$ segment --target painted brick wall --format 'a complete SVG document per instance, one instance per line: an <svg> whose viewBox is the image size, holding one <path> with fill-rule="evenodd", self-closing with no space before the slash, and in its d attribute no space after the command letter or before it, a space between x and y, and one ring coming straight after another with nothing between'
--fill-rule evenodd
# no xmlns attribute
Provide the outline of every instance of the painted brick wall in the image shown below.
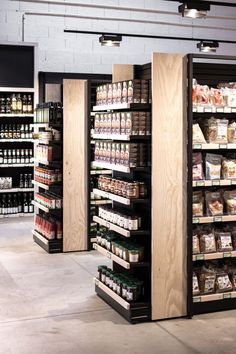
<svg viewBox="0 0 236 354"><path fill-rule="evenodd" d="M178 15L141 12L135 11L129 8L152 9L167 11L172 13L177 12L177 3L164 1L146 0L138 0L134 2L125 0L104 1L94 0L64 0L63 6L49 3L31 3L22 1L0 0L0 42L20 42L22 38L22 15L27 12L62 15L60 17L36 15L25 15L24 38L25 42L33 42L38 43L38 70L43 71L55 71L103 73L111 73L112 63L128 63L142 64L150 61L152 52L181 52L186 53L197 52L196 42L176 41L169 41L153 39L124 38L120 48L111 48L101 47L98 41L98 36L90 35L63 33L64 29L71 29L95 31L135 33L161 35L224 39L230 39L235 40L236 36L236 9L217 7L212 8L211 15L218 16L218 20L209 18L203 20L197 19L193 20L185 19ZM67 2L110 6L127 7L127 12L120 9L91 8L65 5ZM217 54L223 54L236 55L236 45L228 44L221 44ZM106 19L115 18L118 20L80 19L66 16L75 16L102 17ZM230 16L231 20L222 19L221 16ZM190 27L178 27L182 22ZM149 23L135 22L139 20L149 21ZM161 24L152 23L157 21L162 22ZM204 28L211 25L212 29ZM170 23L164 26L163 22ZM130 21L120 21L122 19Z"/></svg>

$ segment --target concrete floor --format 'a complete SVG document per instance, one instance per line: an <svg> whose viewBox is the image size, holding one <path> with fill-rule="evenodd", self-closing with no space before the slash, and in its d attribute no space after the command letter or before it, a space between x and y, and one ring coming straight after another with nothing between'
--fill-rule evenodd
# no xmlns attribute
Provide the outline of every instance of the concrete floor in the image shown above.
<svg viewBox="0 0 236 354"><path fill-rule="evenodd" d="M236 311L230 311L206 315L197 316L190 320L183 319L135 325L130 325L121 317L94 294L93 276L96 272L97 264L106 264L106 259L94 252L49 255L33 242L31 234L32 221L27 219L15 220L9 219L8 223L4 220L0 220L0 353L7 354L57 354L61 353L70 354L165 354L198 354L213 354L236 353L236 342L235 338L236 328Z"/></svg>

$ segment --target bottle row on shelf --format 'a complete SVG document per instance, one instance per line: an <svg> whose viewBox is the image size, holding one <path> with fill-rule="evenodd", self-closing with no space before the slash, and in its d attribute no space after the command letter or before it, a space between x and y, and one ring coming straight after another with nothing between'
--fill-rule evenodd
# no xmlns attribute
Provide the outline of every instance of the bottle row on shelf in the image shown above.
<svg viewBox="0 0 236 354"><path fill-rule="evenodd" d="M141 221L141 217L130 212L128 215L128 212L124 213L112 208L113 207L107 206L100 206L98 209L98 216L102 219L130 231L140 230L142 225Z"/></svg>
<svg viewBox="0 0 236 354"><path fill-rule="evenodd" d="M141 136L146 135L151 135L151 112L140 112L135 111L131 112L124 112L102 113L96 113L94 121L94 134L107 134L109 139L109 135L123 135L132 136L132 135L136 136L141 135Z"/></svg>
<svg viewBox="0 0 236 354"><path fill-rule="evenodd" d="M25 214L34 212L34 207L32 203L33 197L33 193L13 193L15 194L9 193L0 194L0 215L10 215L23 213Z"/></svg>
<svg viewBox="0 0 236 354"><path fill-rule="evenodd" d="M145 182L137 181L131 181L123 179L117 178L113 178L105 176L99 176L97 180L98 189L107 192L121 196L125 198L133 199L146 198L147 196L147 186Z"/></svg>
<svg viewBox="0 0 236 354"><path fill-rule="evenodd" d="M62 209L62 197L59 196L51 192L47 192L45 193L35 193L35 201L40 204L50 209L58 209L58 210Z"/></svg>
<svg viewBox="0 0 236 354"><path fill-rule="evenodd" d="M59 169L54 169L45 167L41 167L35 166L34 173L34 177L35 181L48 185L53 185L58 184L62 182L62 171Z"/></svg>
<svg viewBox="0 0 236 354"><path fill-rule="evenodd" d="M0 142L1 140L2 139L32 139L32 131L29 124L1 124L0 131Z"/></svg>
<svg viewBox="0 0 236 354"><path fill-rule="evenodd" d="M98 280L103 283L117 294L128 302L137 301L144 296L145 289L144 288L144 282L130 275L116 272L112 270L106 266L98 266Z"/></svg>
<svg viewBox="0 0 236 354"><path fill-rule="evenodd" d="M62 239L63 235L63 230L62 221L59 219L47 214L41 215L37 214L35 218L35 230L39 233L46 238L50 240L57 239Z"/></svg>
<svg viewBox="0 0 236 354"><path fill-rule="evenodd" d="M0 114L32 114L33 112L33 98L32 94L11 93L13 94L1 94L0 99Z"/></svg>
<svg viewBox="0 0 236 354"><path fill-rule="evenodd" d="M101 226L97 232L96 241L97 239L97 244L99 245L108 251L119 257L124 260L131 263L136 263L140 262L144 260L144 247L133 242L129 241L125 241L120 238L115 232L109 231L105 228Z"/></svg>
<svg viewBox="0 0 236 354"><path fill-rule="evenodd" d="M58 124L62 124L63 122L63 108L62 103L58 102L49 102L45 103L41 103L37 104L35 112L36 113L34 119L35 123L41 123Z"/></svg>
<svg viewBox="0 0 236 354"><path fill-rule="evenodd" d="M150 166L151 160L150 152L150 148L149 144L139 143L114 143L103 141L95 142L95 161L99 162L103 162L131 167L145 167Z"/></svg>
<svg viewBox="0 0 236 354"><path fill-rule="evenodd" d="M96 94L96 105L108 105L120 103L149 103L151 99L151 87L150 80L140 80L136 79L134 80L124 81L120 82L112 83L105 84L97 87Z"/></svg>
<svg viewBox="0 0 236 354"><path fill-rule="evenodd" d="M194 267L193 272L193 296L202 295L207 295L217 293L223 293L232 291L236 291L236 267L235 263L230 260L215 260L213 261L206 261L201 265Z"/></svg>
<svg viewBox="0 0 236 354"><path fill-rule="evenodd" d="M0 164L28 164L33 163L33 149L0 149Z"/></svg>
<svg viewBox="0 0 236 354"><path fill-rule="evenodd" d="M37 145L35 151L36 156L36 160L37 160L43 163L47 163L53 161L60 161L61 159L61 152L59 148L54 146L42 145Z"/></svg>

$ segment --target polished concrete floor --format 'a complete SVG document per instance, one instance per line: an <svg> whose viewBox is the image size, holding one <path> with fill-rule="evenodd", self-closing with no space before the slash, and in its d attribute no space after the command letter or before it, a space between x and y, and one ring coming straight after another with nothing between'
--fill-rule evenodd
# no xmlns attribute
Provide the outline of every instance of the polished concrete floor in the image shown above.
<svg viewBox="0 0 236 354"><path fill-rule="evenodd" d="M27 219L17 220L0 220L0 353L7 354L57 354L61 353L70 354L127 354L196 354L200 353L213 354L236 353L236 311L230 311L206 315L197 316L190 320L182 319L134 325L129 324L94 294L93 276L96 272L97 264L105 264L106 260L95 252L49 255L33 242L31 234L32 221Z"/></svg>

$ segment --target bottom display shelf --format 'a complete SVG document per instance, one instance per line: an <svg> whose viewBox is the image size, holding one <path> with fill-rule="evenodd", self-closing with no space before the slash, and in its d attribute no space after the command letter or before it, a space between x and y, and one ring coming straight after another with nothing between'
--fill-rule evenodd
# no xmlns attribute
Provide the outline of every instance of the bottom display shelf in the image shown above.
<svg viewBox="0 0 236 354"><path fill-rule="evenodd" d="M18 213L14 214L2 214L0 215L0 219L3 218L10 218L25 217L32 217L35 215L32 213Z"/></svg>
<svg viewBox="0 0 236 354"><path fill-rule="evenodd" d="M49 240L42 236L41 234L34 230L32 230L33 238L35 242L47 252L50 253L59 253L63 252L63 243L62 239L58 240L58 239Z"/></svg>
<svg viewBox="0 0 236 354"><path fill-rule="evenodd" d="M150 321L151 315L150 304L145 302L138 302L130 303L126 301L121 297L114 292L108 287L96 278L95 279L95 290L98 296L100 297L121 315L128 321L131 323L138 323L148 321Z"/></svg>

